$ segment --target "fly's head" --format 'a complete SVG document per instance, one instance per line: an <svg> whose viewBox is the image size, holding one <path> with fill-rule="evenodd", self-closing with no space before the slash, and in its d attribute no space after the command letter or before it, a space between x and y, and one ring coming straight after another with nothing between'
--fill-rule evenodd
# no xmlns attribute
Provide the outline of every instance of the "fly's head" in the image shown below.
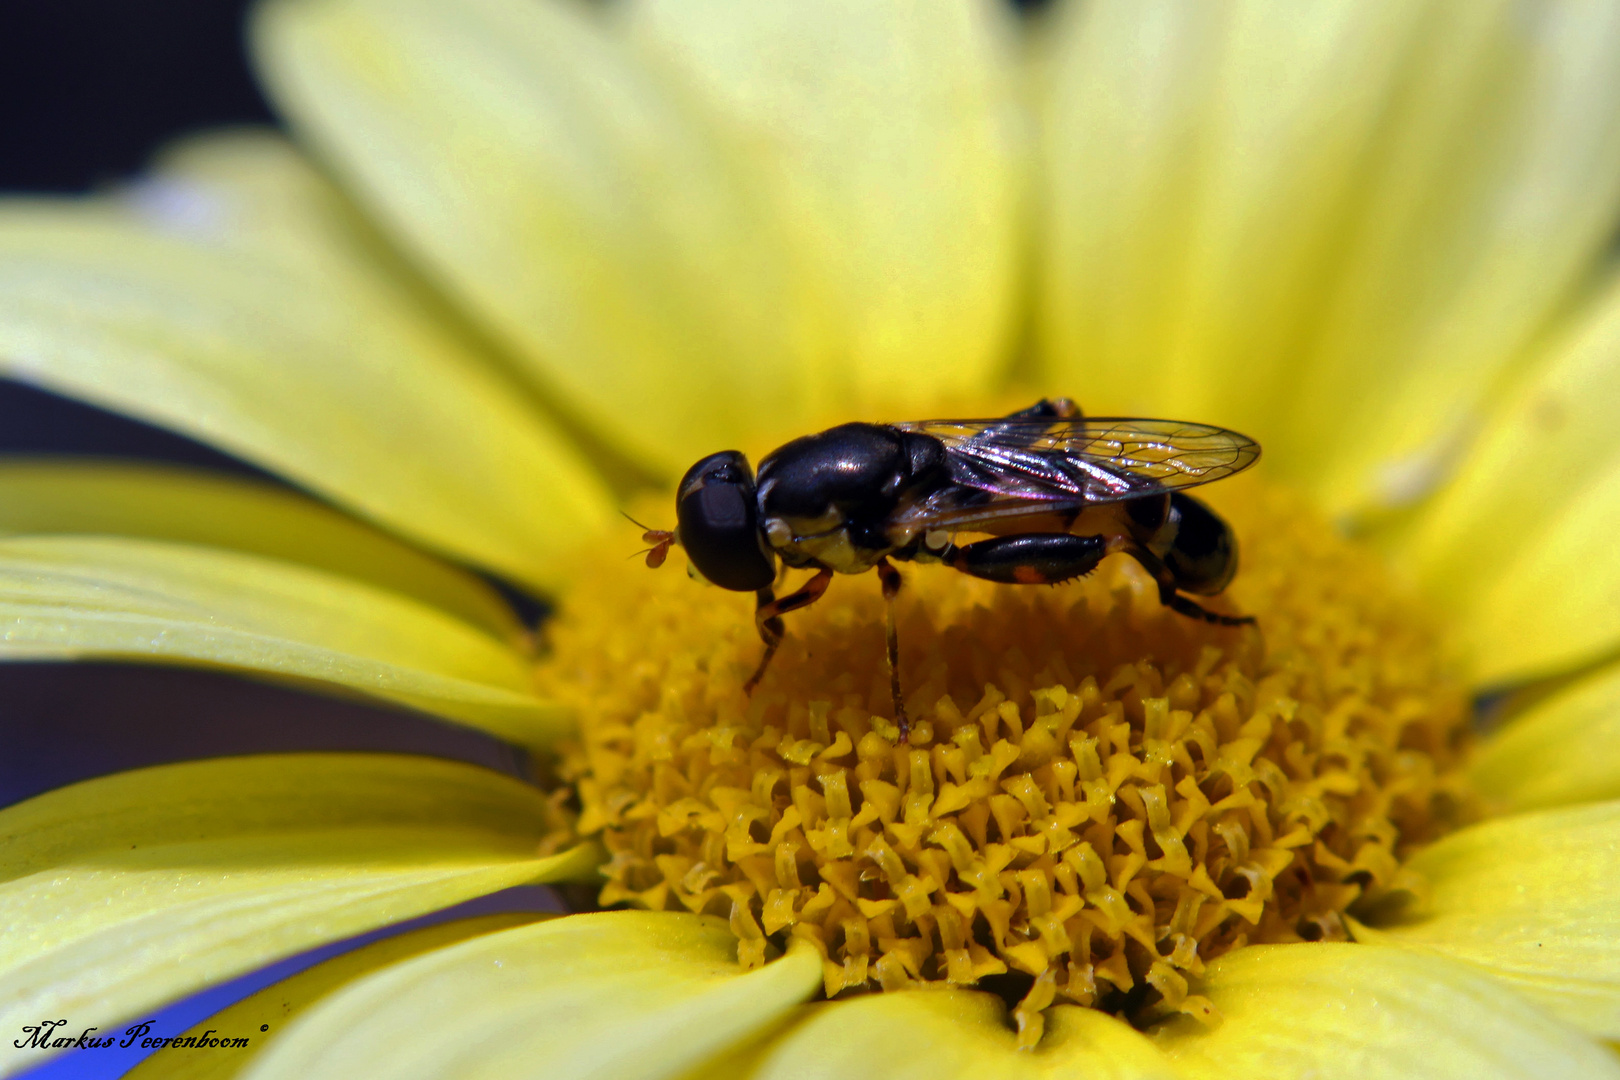
<svg viewBox="0 0 1620 1080"><path fill-rule="evenodd" d="M760 529L754 474L746 457L739 451L724 451L701 459L688 470L677 488L677 528L667 542L683 545L694 568L705 579L727 590L752 592L770 586L776 577L776 560Z"/></svg>

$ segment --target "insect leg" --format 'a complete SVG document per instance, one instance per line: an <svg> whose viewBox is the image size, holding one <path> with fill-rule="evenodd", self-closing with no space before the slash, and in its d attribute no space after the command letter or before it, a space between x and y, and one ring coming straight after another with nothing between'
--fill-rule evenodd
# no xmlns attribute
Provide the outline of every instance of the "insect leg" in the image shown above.
<svg viewBox="0 0 1620 1080"><path fill-rule="evenodd" d="M880 558L876 565L886 606L886 650L896 722L900 733L899 740L902 744L907 742L910 728L909 719L904 709L899 672L898 640L895 613L895 600L900 590L903 580L899 572L884 558Z"/></svg>
<svg viewBox="0 0 1620 1080"><path fill-rule="evenodd" d="M1212 612L1177 592L1173 575L1161 559L1142 546L1125 539L1055 533L1028 533L986 540L959 547L953 545L941 553L941 560L959 571L991 581L1012 584L1054 584L1087 574L1108 554L1120 551L1135 558L1158 583L1161 603L1184 616L1224 626L1250 625L1256 621L1253 616L1231 616Z"/></svg>
<svg viewBox="0 0 1620 1080"><path fill-rule="evenodd" d="M1047 419L1054 421L1076 419L1083 415L1080 409L1071 399L1065 398L1041 399L1030 407L1012 413L1003 419L1014 422ZM997 443L1018 446L1030 446L1042 433L1039 429L1032 430L1026 424L1009 425L990 424L973 437L972 441Z"/></svg>
<svg viewBox="0 0 1620 1080"><path fill-rule="evenodd" d="M824 568L820 570L798 590L779 599L775 598L772 588L768 586L756 592L756 627L765 646L765 652L757 668L744 685L744 692L751 695L762 678L785 634L785 627L780 617L783 613L808 606L824 594L832 577L832 570Z"/></svg>
<svg viewBox="0 0 1620 1080"><path fill-rule="evenodd" d="M1021 419L1019 420L1050 418L1055 419L1072 419L1082 416L1080 408L1072 399L1061 397L1042 399L1031 406L1011 413L1006 419Z"/></svg>
<svg viewBox="0 0 1620 1080"><path fill-rule="evenodd" d="M979 578L1007 584L1054 584L1088 574L1110 550L1107 540L1101 536L1079 536L1067 533L1027 533L979 541L959 547L952 545L940 554L942 561L960 571Z"/></svg>
<svg viewBox="0 0 1620 1080"><path fill-rule="evenodd" d="M1197 603L1179 594L1176 589L1174 575L1161 559L1145 548L1126 540L1116 540L1110 547L1111 551L1120 551L1130 555L1153 577L1158 585L1161 603L1184 616L1223 626L1253 625L1256 621L1255 616L1230 616L1210 611Z"/></svg>

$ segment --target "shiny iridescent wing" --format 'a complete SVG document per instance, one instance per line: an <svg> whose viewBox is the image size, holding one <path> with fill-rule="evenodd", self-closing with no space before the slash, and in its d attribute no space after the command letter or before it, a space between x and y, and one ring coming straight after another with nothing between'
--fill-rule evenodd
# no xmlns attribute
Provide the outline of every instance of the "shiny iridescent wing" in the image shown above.
<svg viewBox="0 0 1620 1080"><path fill-rule="evenodd" d="M1074 509L1190 488L1228 477L1252 465L1260 455L1259 445L1244 435L1214 426L1190 422L1137 418L1088 417L1075 419L1019 418L927 421L892 425L898 429L930 435L944 443L955 487L902 512L909 524L925 527L961 528L982 521Z"/></svg>

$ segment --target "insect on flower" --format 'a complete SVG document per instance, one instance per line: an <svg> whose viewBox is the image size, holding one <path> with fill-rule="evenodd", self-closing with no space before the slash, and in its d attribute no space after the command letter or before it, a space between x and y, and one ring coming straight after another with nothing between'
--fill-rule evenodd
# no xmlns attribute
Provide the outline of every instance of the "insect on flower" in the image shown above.
<svg viewBox="0 0 1620 1080"><path fill-rule="evenodd" d="M890 560L942 563L974 577L1007 584L1055 584L1088 574L1110 553L1134 557L1157 583L1161 602L1182 615L1226 626L1253 623L1253 618L1215 614L1182 594L1215 595L1228 586L1237 569L1237 544L1227 522L1183 490L1236 474L1257 461L1260 446L1242 434L1204 424L1139 418L1086 418L1071 400L1058 397L997 419L937 420L890 424L849 423L789 442L764 458L756 474L741 451L723 451L701 459L686 472L677 489L677 529L646 531L648 566L661 566L672 543L683 545L696 572L722 588L756 593L756 625L766 650L746 689L757 686L785 633L781 615L820 599L834 574L877 570L888 606L887 650L896 717L903 741L909 729L900 689L894 605L902 579ZM798 590L776 597L777 559L787 567L816 570ZM958 544L960 533L987 534L984 539Z"/></svg>

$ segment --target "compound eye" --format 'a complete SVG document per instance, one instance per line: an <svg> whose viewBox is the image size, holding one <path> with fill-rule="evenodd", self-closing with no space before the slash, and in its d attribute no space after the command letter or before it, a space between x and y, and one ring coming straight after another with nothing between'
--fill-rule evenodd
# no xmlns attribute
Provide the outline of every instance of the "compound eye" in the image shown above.
<svg viewBox="0 0 1620 1080"><path fill-rule="evenodd" d="M733 450L708 456L689 469L678 488L677 515L680 542L694 566L707 579L719 587L737 591L755 591L770 585L775 577L774 559L764 548L759 532L753 472L745 456Z"/></svg>

